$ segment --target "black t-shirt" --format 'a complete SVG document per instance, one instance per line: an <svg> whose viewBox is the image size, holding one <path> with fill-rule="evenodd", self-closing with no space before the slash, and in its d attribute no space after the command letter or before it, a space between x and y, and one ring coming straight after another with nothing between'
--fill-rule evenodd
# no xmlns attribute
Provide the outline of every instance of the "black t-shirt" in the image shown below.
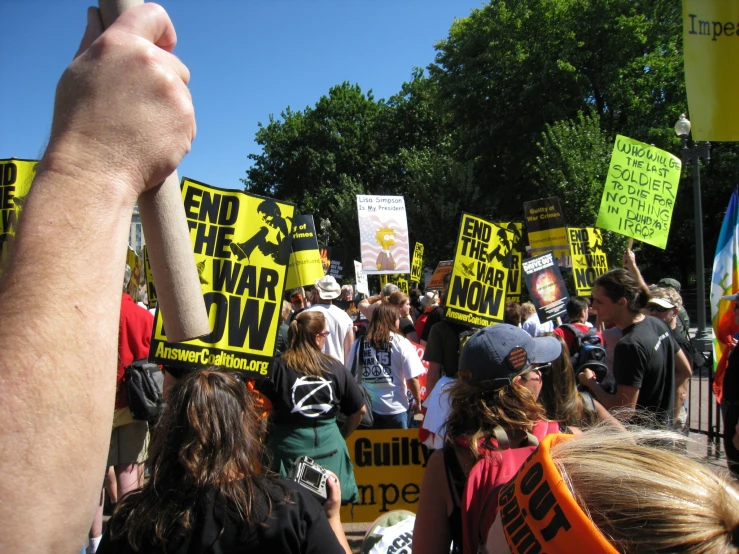
<svg viewBox="0 0 739 554"><path fill-rule="evenodd" d="M282 359L276 360L271 381L263 381L256 387L269 398L273 406L272 422L280 424L304 424L308 421L333 418L340 411L346 415L352 415L364 407L364 396L358 384L343 365L336 360L324 358L326 370L321 377L302 374L290 367Z"/></svg>
<svg viewBox="0 0 739 554"><path fill-rule="evenodd" d="M739 347L735 347L731 352L729 356L728 363L724 376L722 388L723 392L723 398L722 403L728 405L739 405ZM726 429L727 432L733 433L733 429Z"/></svg>
<svg viewBox="0 0 739 554"><path fill-rule="evenodd" d="M432 328L435 324L443 320L443 309L440 305L430 311L426 320L422 334L420 339L427 342Z"/></svg>
<svg viewBox="0 0 739 554"><path fill-rule="evenodd" d="M665 323L651 316L646 316L643 320L624 329L622 337L615 347L614 360L614 375L618 385L635 387L639 389L637 407L654 413L663 422L669 423L673 418L675 394L674 357L678 347L673 338L670 330Z"/></svg>
<svg viewBox="0 0 739 554"><path fill-rule="evenodd" d="M216 500L215 490L209 491L198 504L196 517L192 529L188 531L178 529L169 535L166 554L224 554L234 552L247 552L255 554L345 554L329 524L322 507L307 491L297 484L281 479L278 481L290 491L290 502L282 502L285 493L278 484L262 476L263 482L273 500L272 513L267 517L267 497L260 493L254 507L260 525L250 525L245 522L234 506L227 502ZM113 540L106 531L98 550L99 554L135 554L125 537ZM145 540L137 554L162 554L166 551L160 547L154 547Z"/></svg>
<svg viewBox="0 0 739 554"><path fill-rule="evenodd" d="M444 371L444 375L455 378L458 372L460 333L470 329L468 326L455 323L450 321L442 320L435 325L429 334L423 358L426 361L442 364Z"/></svg>
<svg viewBox="0 0 739 554"><path fill-rule="evenodd" d="M409 334L416 331L413 322L409 319L401 316L400 321L400 332L405 338Z"/></svg>

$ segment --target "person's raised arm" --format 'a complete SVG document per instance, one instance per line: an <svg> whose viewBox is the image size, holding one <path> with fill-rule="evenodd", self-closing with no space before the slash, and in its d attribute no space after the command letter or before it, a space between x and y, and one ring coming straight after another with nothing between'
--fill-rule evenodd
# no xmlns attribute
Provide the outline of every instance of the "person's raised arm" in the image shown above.
<svg viewBox="0 0 739 554"><path fill-rule="evenodd" d="M0 460L0 537L7 552L78 552L89 529L105 470L114 403L120 296L132 209L139 194L163 181L180 163L196 133L187 69L172 53L177 37L165 10L153 3L129 9L102 34L98 10L88 11L88 28L77 56L62 76L57 89L51 135L20 219L11 259L0 285Z"/></svg>
<svg viewBox="0 0 739 554"><path fill-rule="evenodd" d="M624 253L623 259L623 263L626 268L632 275L636 281L637 281L641 288L648 292L649 288L644 280L638 267L635 260L635 255L633 251L627 248Z"/></svg>

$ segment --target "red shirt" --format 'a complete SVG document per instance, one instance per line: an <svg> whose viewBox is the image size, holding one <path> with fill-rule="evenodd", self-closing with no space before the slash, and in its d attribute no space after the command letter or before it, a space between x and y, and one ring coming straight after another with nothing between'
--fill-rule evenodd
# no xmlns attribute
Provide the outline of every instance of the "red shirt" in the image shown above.
<svg viewBox="0 0 739 554"><path fill-rule="evenodd" d="M148 357L154 318L147 310L137 305L129 294L123 292L122 297L120 315L117 384L115 409L122 408L128 406L125 388L121 386L124 375L124 368L134 361Z"/></svg>

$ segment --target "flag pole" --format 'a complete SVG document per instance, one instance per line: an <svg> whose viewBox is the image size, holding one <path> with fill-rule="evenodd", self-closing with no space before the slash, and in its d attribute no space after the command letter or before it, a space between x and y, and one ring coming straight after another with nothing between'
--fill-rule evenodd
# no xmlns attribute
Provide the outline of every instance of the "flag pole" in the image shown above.
<svg viewBox="0 0 739 554"><path fill-rule="evenodd" d="M181 197L178 174L175 170L163 183L141 194L138 200L139 210L150 257L150 264L158 294L157 298L164 322L168 342L179 342L205 335L211 330L204 303L191 243L183 203ZM99 0L103 28L107 28L124 11L134 6L143 4L143 0Z"/></svg>

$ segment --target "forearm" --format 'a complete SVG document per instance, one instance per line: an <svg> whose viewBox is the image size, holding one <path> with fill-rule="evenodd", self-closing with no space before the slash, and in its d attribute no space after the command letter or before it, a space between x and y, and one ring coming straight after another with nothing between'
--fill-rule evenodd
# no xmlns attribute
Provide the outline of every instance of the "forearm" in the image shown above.
<svg viewBox="0 0 739 554"><path fill-rule="evenodd" d="M413 397L420 406L421 399L421 386L418 378L407 379L406 382L408 387Z"/></svg>
<svg viewBox="0 0 739 554"><path fill-rule="evenodd" d="M342 427L341 432L342 436L346 439L358 428L361 422L365 409L363 409L358 412L347 417L346 421Z"/></svg>
<svg viewBox="0 0 739 554"><path fill-rule="evenodd" d="M344 532L342 524L339 517L329 517L328 520L331 527L339 542L344 549L347 554L352 554L352 551L350 547Z"/></svg>
<svg viewBox="0 0 739 554"><path fill-rule="evenodd" d="M13 258L0 287L0 349L3 353L0 363L0 476L0 535L7 541L22 537L23 544L4 543L10 551L69 551L86 532L102 482L111 425L115 385L120 294L130 218L135 198L113 182L114 176L78 172L65 156L49 153L40 164L25 206L15 240ZM39 525L38 514L42 514L46 536L57 542L50 544L34 531ZM74 452L85 455L70 457Z"/></svg>
<svg viewBox="0 0 739 554"><path fill-rule="evenodd" d="M600 384L593 380L585 383L585 385L596 398L599 403L608 410L612 410L621 407L621 405L616 396L608 393L602 388Z"/></svg>
<svg viewBox="0 0 739 554"><path fill-rule="evenodd" d="M434 362L430 362L426 381L427 397L430 395L439 380L441 376L441 364Z"/></svg>

